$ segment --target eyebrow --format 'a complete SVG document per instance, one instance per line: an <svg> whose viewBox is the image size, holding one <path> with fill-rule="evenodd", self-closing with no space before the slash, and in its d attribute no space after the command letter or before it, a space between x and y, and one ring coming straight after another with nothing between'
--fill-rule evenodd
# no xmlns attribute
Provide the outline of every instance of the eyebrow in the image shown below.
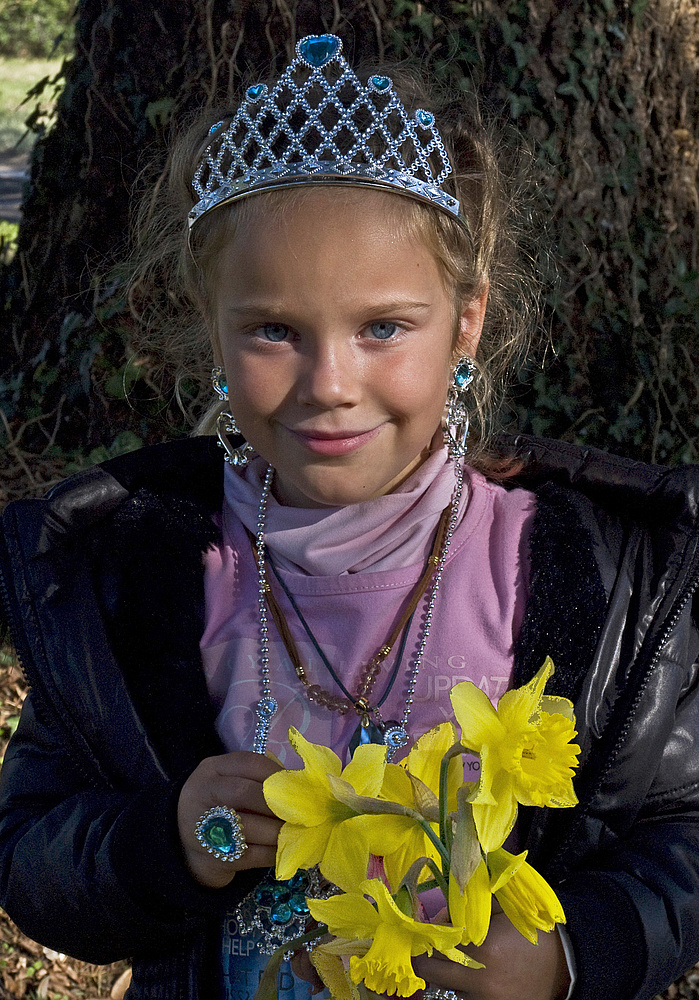
<svg viewBox="0 0 699 1000"><path fill-rule="evenodd" d="M365 311L372 315L387 315L400 312L416 312L423 311L431 307L431 304L407 299L394 300L367 305ZM266 314L270 316L283 316L286 310L282 304L252 301L248 303L236 304L229 306L226 312L233 315L242 316Z"/></svg>

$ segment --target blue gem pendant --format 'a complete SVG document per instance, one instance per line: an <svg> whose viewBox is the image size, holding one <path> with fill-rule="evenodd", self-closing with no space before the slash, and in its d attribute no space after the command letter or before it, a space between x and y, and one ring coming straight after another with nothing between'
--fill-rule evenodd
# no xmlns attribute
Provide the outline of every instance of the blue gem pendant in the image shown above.
<svg viewBox="0 0 699 1000"><path fill-rule="evenodd" d="M278 704L275 698L269 697L263 697L258 702L255 708L257 719L253 744L253 751L260 754L264 754L266 750L269 731L273 718L278 709Z"/></svg>
<svg viewBox="0 0 699 1000"><path fill-rule="evenodd" d="M339 56L342 50L342 42L340 38L332 34L310 35L303 38L297 43L296 52L300 59L311 69L320 69Z"/></svg>
<svg viewBox="0 0 699 1000"><path fill-rule="evenodd" d="M444 420L444 441L452 458L462 458L466 455L468 447L467 443L470 421L468 408L465 401L466 391L474 380L477 370L476 365L470 357L462 357L458 362L454 371L452 384L450 388L447 400L447 411Z"/></svg>

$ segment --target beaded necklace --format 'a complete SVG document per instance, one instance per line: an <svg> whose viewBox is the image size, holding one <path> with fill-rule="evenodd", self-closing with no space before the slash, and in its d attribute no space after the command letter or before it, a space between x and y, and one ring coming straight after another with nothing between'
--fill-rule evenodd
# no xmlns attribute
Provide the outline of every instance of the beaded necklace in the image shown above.
<svg viewBox="0 0 699 1000"><path fill-rule="evenodd" d="M434 554L436 562L420 593L419 598L432 577L432 585L427 603L419 645L409 672L406 700L401 720L370 728L369 713L376 713L376 708L372 709L366 700L366 693L356 700L349 698L361 717L357 742L380 742L388 747L388 760L409 741L407 725L413 703L415 686L432 623L434 608L452 536L456 527L463 489L463 469L461 463L456 463L456 482L451 503L441 517L446 525L441 542L441 551L438 557ZM269 602L271 591L267 578L265 534L265 525L269 496L274 470L272 466L268 466L264 481L258 510L257 527L254 547L258 574L258 614L260 625L259 658L262 696L255 707L257 719L252 749L258 753L265 753L271 722L278 709L278 703L272 695L269 664L269 630L267 613L268 605L276 625L280 624ZM376 666L376 656L364 676L364 688L370 677L369 692L377 675L381 660ZM335 710L339 710L345 699L336 699ZM406 634L412 617L413 608L405 625ZM398 637L396 632L392 637L389 650ZM297 668L297 674L307 687L313 687L305 682ZM387 647L382 647L378 655Z"/></svg>

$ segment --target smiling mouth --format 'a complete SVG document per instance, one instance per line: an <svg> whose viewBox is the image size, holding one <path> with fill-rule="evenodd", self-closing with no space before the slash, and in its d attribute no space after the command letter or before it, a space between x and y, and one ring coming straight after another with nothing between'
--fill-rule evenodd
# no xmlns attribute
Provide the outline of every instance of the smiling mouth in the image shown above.
<svg viewBox="0 0 699 1000"><path fill-rule="evenodd" d="M294 430L290 428L284 428L308 449L316 454L330 456L338 456L350 453L360 448L375 437L380 432L382 425L378 426L367 431L355 431L349 430L329 432Z"/></svg>

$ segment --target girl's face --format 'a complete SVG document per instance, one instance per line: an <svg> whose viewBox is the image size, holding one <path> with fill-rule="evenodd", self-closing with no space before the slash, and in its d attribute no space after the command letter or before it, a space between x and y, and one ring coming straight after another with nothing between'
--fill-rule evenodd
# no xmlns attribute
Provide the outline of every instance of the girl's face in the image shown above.
<svg viewBox="0 0 699 1000"><path fill-rule="evenodd" d="M463 313L455 352L453 306L436 260L421 242L401 232L391 193L316 188L282 214L261 207L222 250L213 291L215 351L227 374L230 408L245 438L275 469L274 494L282 504L307 507L340 506L370 499L393 491L424 459L442 419L450 377L450 364L455 353L474 353L482 324L486 296L468 304Z"/></svg>

